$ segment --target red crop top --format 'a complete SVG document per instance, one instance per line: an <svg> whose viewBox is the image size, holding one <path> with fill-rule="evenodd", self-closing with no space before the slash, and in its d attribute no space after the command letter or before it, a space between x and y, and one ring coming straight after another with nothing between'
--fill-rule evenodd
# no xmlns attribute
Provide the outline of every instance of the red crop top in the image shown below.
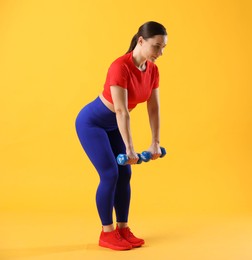
<svg viewBox="0 0 252 260"><path fill-rule="evenodd" d="M147 101L151 95L152 89L159 87L159 74L157 66L153 62L147 61L146 71L140 71L135 65L133 61L133 51L118 58L113 62L109 68L104 86L103 95L106 100L113 104L113 101L111 95L110 86L119 86L128 90L128 108L131 109L135 107L139 103Z"/></svg>

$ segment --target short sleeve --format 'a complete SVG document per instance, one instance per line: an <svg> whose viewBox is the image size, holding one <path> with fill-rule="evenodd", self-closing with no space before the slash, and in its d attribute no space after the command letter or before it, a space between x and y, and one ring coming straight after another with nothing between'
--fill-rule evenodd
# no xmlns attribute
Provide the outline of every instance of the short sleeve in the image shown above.
<svg viewBox="0 0 252 260"><path fill-rule="evenodd" d="M153 77L153 89L160 87L159 86L159 71L157 66L155 66L153 72L154 76Z"/></svg>
<svg viewBox="0 0 252 260"><path fill-rule="evenodd" d="M123 88L127 88L128 86L128 72L125 65L118 62L113 62L115 63L112 63L108 71L108 82L109 86L119 86Z"/></svg>

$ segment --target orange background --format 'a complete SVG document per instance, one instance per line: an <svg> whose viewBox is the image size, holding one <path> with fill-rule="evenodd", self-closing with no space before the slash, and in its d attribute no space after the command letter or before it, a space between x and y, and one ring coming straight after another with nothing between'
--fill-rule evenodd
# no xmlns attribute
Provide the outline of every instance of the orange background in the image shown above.
<svg viewBox="0 0 252 260"><path fill-rule="evenodd" d="M156 219L172 216L250 215L252 211L251 166L252 145L251 90L252 80L251 75L252 45L251 26L251 1L160 1L134 1L120 2L111 0L105 1L48 1L6 1L0 3L0 84L1 88L0 103L1 116L0 141L0 194L1 198L0 211L1 216L24 214L80 214L94 221L93 226L100 225L95 206L95 194L98 183L98 175L81 148L75 132L75 119L79 110L101 92L108 67L113 60L126 52L133 36L140 25L149 20L155 20L165 25L168 32L168 44L163 55L157 62L160 72L161 112L161 145L167 149L167 156L154 162L134 166L132 182L132 201L131 214L133 219L151 216ZM131 114L132 132L136 150L141 151L148 148L151 139L145 104L141 104Z"/></svg>

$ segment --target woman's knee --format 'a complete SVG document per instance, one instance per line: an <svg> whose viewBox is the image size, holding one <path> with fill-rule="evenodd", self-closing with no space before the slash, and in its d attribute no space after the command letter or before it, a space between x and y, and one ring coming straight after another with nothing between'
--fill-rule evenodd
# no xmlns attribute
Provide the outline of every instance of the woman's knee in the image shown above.
<svg viewBox="0 0 252 260"><path fill-rule="evenodd" d="M125 182L129 182L131 178L131 167L130 165L126 165L124 166L120 166L118 167L119 171L119 179Z"/></svg>
<svg viewBox="0 0 252 260"><path fill-rule="evenodd" d="M98 172L100 177L100 181L105 184L111 187L112 186L116 186L116 185L118 181L119 176L119 172L117 167L113 167L113 165L110 166L105 169L100 169Z"/></svg>

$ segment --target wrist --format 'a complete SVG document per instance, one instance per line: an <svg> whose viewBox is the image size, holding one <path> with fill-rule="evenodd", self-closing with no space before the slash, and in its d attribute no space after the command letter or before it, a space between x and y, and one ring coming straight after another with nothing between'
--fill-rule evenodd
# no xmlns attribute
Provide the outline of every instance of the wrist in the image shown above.
<svg viewBox="0 0 252 260"><path fill-rule="evenodd" d="M160 141L158 140L153 140L152 143L152 145L159 145L160 143Z"/></svg>
<svg viewBox="0 0 252 260"><path fill-rule="evenodd" d="M126 151L130 151L134 150L134 149L133 145L126 145Z"/></svg>

